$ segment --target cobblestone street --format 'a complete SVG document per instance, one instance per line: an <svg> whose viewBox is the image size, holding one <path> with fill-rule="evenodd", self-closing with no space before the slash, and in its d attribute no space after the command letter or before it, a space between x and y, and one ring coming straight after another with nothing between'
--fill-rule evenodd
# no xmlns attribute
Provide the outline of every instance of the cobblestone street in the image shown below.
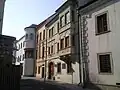
<svg viewBox="0 0 120 90"><path fill-rule="evenodd" d="M51 81L47 81L45 84L43 80L39 80L30 78L25 78L27 79L22 79L21 82L20 86L20 90L84 90L82 88L74 85L70 85L68 84L69 85L65 84L67 85L63 84L57 83Z"/></svg>

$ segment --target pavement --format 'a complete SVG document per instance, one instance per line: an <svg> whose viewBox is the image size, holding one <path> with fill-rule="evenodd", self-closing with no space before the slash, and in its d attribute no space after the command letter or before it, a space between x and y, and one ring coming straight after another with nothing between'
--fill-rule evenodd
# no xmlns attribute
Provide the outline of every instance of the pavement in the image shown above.
<svg viewBox="0 0 120 90"><path fill-rule="evenodd" d="M38 79L34 77L24 77L21 79L20 86L20 90L90 90L88 89L84 89L81 87L76 85L64 83L62 83L54 81L49 80L48 79L45 83L43 79Z"/></svg>

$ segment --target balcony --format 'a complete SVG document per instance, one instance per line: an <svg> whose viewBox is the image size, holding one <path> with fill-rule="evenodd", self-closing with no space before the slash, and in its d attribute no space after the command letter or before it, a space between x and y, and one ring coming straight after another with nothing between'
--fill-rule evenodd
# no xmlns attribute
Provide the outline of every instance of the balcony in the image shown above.
<svg viewBox="0 0 120 90"><path fill-rule="evenodd" d="M68 54L72 54L72 53L74 50L75 49L71 46L68 47L63 49L58 52L59 56L68 55Z"/></svg>

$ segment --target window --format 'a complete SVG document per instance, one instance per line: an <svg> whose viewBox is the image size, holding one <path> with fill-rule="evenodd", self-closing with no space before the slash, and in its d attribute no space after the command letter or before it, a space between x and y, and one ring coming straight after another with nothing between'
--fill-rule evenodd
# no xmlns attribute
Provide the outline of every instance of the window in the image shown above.
<svg viewBox="0 0 120 90"><path fill-rule="evenodd" d="M39 45L39 60L41 57L41 47Z"/></svg>
<svg viewBox="0 0 120 90"><path fill-rule="evenodd" d="M53 35L54 27L52 27L49 31L49 37L52 37Z"/></svg>
<svg viewBox="0 0 120 90"><path fill-rule="evenodd" d="M50 54L50 47L48 47L48 54Z"/></svg>
<svg viewBox="0 0 120 90"><path fill-rule="evenodd" d="M57 66L57 73L61 73L61 63L58 63Z"/></svg>
<svg viewBox="0 0 120 90"><path fill-rule="evenodd" d="M33 33L30 33L30 39L33 40Z"/></svg>
<svg viewBox="0 0 120 90"><path fill-rule="evenodd" d="M60 44L60 49L63 49L64 47L64 39L61 39Z"/></svg>
<svg viewBox="0 0 120 90"><path fill-rule="evenodd" d="M111 57L110 59L110 54L98 54L99 64L99 73L112 73L111 66L111 59L110 61Z"/></svg>
<svg viewBox="0 0 120 90"><path fill-rule="evenodd" d="M42 33L40 33L39 40L43 40L40 38L42 37Z"/></svg>
<svg viewBox="0 0 120 90"><path fill-rule="evenodd" d="M57 31L59 34L59 21L57 24Z"/></svg>
<svg viewBox="0 0 120 90"><path fill-rule="evenodd" d="M74 21L75 17L73 9L72 12L72 20L74 23L75 19Z"/></svg>
<svg viewBox="0 0 120 90"><path fill-rule="evenodd" d="M19 50L20 48L20 43L19 45Z"/></svg>
<svg viewBox="0 0 120 90"><path fill-rule="evenodd" d="M18 55L17 62L21 61L20 60L19 56Z"/></svg>
<svg viewBox="0 0 120 90"><path fill-rule="evenodd" d="M72 63L68 58L67 63L67 73L71 73Z"/></svg>
<svg viewBox="0 0 120 90"><path fill-rule="evenodd" d="M24 61L25 56L23 53L23 59Z"/></svg>
<svg viewBox="0 0 120 90"><path fill-rule="evenodd" d="M97 16L97 34L99 34L104 33L108 31L108 27L107 18L107 13L105 13L99 16Z"/></svg>
<svg viewBox="0 0 120 90"><path fill-rule="evenodd" d="M65 23L64 20L64 16L61 16L60 19L60 27L63 27Z"/></svg>
<svg viewBox="0 0 120 90"><path fill-rule="evenodd" d="M20 56L20 62L21 60L21 54Z"/></svg>
<svg viewBox="0 0 120 90"><path fill-rule="evenodd" d="M75 37L76 36L72 35L72 46L75 46Z"/></svg>
<svg viewBox="0 0 120 90"><path fill-rule="evenodd" d="M25 46L25 42L23 42L23 48Z"/></svg>
<svg viewBox="0 0 120 90"><path fill-rule="evenodd" d="M65 24L68 24L70 21L70 12L68 11L65 15Z"/></svg>
<svg viewBox="0 0 120 90"><path fill-rule="evenodd" d="M28 39L28 34L26 34L25 38Z"/></svg>
<svg viewBox="0 0 120 90"><path fill-rule="evenodd" d="M59 43L57 43L57 53L59 50Z"/></svg>
<svg viewBox="0 0 120 90"><path fill-rule="evenodd" d="M51 53L53 53L53 44L51 47Z"/></svg>
<svg viewBox="0 0 120 90"><path fill-rule="evenodd" d="M45 38L45 30L43 30L43 41Z"/></svg>
<svg viewBox="0 0 120 90"><path fill-rule="evenodd" d="M69 45L69 36L65 37L65 47L68 47Z"/></svg>
<svg viewBox="0 0 120 90"><path fill-rule="evenodd" d="M38 74L40 74L40 65L38 68Z"/></svg>
<svg viewBox="0 0 120 90"><path fill-rule="evenodd" d="M33 53L34 55L33 51L34 52L33 50L29 50L25 51L25 58L33 58L34 57Z"/></svg>
<svg viewBox="0 0 120 90"><path fill-rule="evenodd" d="M42 49L42 57L44 57L44 46Z"/></svg>
<svg viewBox="0 0 120 90"><path fill-rule="evenodd" d="M22 47L22 42L21 44L21 49Z"/></svg>
<svg viewBox="0 0 120 90"><path fill-rule="evenodd" d="M36 50L36 60L37 58L38 54L37 56L38 52L37 54L38 50Z"/></svg>
<svg viewBox="0 0 120 90"><path fill-rule="evenodd" d="M36 39L36 43L38 43L38 35L37 33Z"/></svg>

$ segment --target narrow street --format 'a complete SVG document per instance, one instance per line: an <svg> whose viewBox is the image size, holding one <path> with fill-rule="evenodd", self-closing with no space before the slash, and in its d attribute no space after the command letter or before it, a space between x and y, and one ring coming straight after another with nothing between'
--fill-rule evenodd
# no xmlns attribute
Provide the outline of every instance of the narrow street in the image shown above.
<svg viewBox="0 0 120 90"><path fill-rule="evenodd" d="M83 89L77 86L72 85L74 86L67 84L69 85L65 84L67 85L63 84L65 85L58 83L53 82L51 81L47 81L45 84L44 81L40 80L38 80L31 78L25 78L27 79L22 79L20 85L20 90L83 90Z"/></svg>

